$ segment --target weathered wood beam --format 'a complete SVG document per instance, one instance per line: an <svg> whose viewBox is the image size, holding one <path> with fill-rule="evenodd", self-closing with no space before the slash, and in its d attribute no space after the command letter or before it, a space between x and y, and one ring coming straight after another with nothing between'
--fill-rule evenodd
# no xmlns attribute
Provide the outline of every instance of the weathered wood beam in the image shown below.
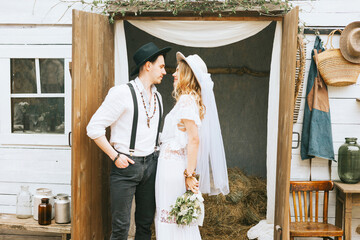
<svg viewBox="0 0 360 240"><path fill-rule="evenodd" d="M156 16L120 16L118 15L114 17L114 20L171 20L192 21L282 21L283 18L278 16L231 16L226 17L211 16L213 17L207 16L209 17L203 16L164 16L160 15Z"/></svg>
<svg viewBox="0 0 360 240"><path fill-rule="evenodd" d="M143 20L196 20L225 21L234 20L238 21L243 20L269 20L280 21L287 12L281 6L269 3L266 3L262 6L252 6L246 7L240 5L234 8L231 6L223 6L223 2L219 2L214 5L205 7L200 4L205 4L201 1L194 1L189 5L185 5L176 10L176 14L173 13L172 5L166 6L158 6L155 4L151 5L151 3L147 6L139 4L138 6L126 5L123 3L119 4L115 3L107 7L110 15L114 14L114 20L136 20L134 19ZM218 10L220 5L222 10ZM214 6L216 9L212 9ZM265 13L265 9L267 9Z"/></svg>
<svg viewBox="0 0 360 240"><path fill-rule="evenodd" d="M255 71L249 68L245 67L235 68L236 67L232 67L228 68L208 68L208 72L211 74L233 74L242 75L246 74L257 77L267 77L271 74L270 73L268 70L267 72ZM171 73L175 72L175 68L173 67L166 67L166 71L169 73Z"/></svg>

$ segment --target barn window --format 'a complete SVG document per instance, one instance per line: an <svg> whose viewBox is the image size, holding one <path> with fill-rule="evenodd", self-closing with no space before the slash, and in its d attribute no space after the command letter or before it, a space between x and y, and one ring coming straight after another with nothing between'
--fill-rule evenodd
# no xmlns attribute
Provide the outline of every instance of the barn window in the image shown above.
<svg viewBox="0 0 360 240"><path fill-rule="evenodd" d="M71 60L71 45L0 45L0 102L2 102L2 111L0 115L0 145L12 145L69 146L69 133L71 130L71 78L69 70L69 63Z"/></svg>
<svg viewBox="0 0 360 240"><path fill-rule="evenodd" d="M11 123L12 133L37 133L64 134L64 59L11 59Z"/></svg>

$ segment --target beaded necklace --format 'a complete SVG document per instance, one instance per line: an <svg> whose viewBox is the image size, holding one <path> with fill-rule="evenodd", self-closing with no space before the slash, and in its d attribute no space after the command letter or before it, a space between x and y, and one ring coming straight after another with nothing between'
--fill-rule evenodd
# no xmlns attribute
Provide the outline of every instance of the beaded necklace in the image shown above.
<svg viewBox="0 0 360 240"><path fill-rule="evenodd" d="M135 85L138 90L139 90L142 100L146 115L147 119L147 125L149 129L150 127L150 120L155 116L156 108L156 94L154 94L154 110L152 116L149 117L149 114L148 114L144 98L143 93L142 93L137 85L137 84L135 81Z"/></svg>

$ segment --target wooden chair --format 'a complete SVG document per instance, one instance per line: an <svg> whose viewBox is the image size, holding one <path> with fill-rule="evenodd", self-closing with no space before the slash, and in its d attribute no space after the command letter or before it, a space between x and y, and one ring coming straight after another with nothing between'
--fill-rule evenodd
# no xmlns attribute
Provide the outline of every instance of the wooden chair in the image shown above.
<svg viewBox="0 0 360 240"><path fill-rule="evenodd" d="M329 191L333 189L334 185L332 181L290 181L290 193L292 193L295 218L295 222L290 222L290 239L294 240L294 237L321 237L326 240L329 237L337 237L338 240L341 240L343 235L343 230L336 226L328 223L328 207ZM324 191L323 221L319 223L319 191ZM315 192L315 212L313 206L313 192ZM302 204L302 197L303 195L304 204ZM296 202L296 196L297 194L297 201ZM309 204L307 203L309 198Z"/></svg>

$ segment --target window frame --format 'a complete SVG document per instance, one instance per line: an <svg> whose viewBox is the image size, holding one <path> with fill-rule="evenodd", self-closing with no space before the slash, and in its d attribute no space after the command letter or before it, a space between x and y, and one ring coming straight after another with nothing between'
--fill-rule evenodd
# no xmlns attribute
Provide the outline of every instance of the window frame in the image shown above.
<svg viewBox="0 0 360 240"><path fill-rule="evenodd" d="M71 45L0 45L0 101L1 105L0 124L0 145L31 145L54 146L68 146L68 135L71 130L71 78L69 70L69 63L71 60ZM53 134L43 133L39 134L33 133L11 133L11 99L14 97L28 97L29 95L33 98L44 97L64 97L64 117L65 123L64 130L64 134ZM38 59L44 59L59 58L64 59L64 93L24 93L26 94L11 93L11 59L15 58L23 59L27 58ZM36 83L39 84L38 78ZM36 87L39 89L40 85Z"/></svg>

